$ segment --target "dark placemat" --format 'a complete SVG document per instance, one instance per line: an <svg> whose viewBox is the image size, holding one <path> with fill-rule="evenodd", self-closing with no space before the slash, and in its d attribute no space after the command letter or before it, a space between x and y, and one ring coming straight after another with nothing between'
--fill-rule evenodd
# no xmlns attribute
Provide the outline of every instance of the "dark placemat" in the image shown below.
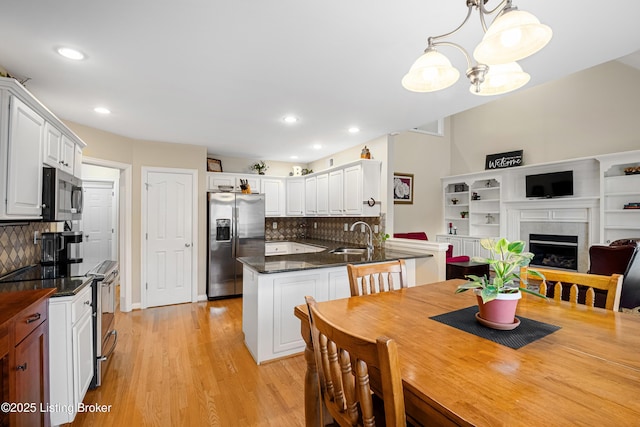
<svg viewBox="0 0 640 427"><path fill-rule="evenodd" d="M518 327L512 330L497 330L482 325L476 320L475 315L478 311L478 306L473 306L431 317L429 318L464 331L514 349L518 349L528 344L560 329L560 327L519 316L517 316L521 323Z"/></svg>

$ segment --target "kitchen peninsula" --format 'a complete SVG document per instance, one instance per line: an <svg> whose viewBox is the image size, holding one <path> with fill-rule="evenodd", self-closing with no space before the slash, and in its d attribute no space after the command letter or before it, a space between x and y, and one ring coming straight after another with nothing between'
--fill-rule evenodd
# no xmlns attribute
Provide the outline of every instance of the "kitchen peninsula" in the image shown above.
<svg viewBox="0 0 640 427"><path fill-rule="evenodd" d="M433 257L428 253L413 253L387 248L376 248L369 258L366 252L359 254L330 252L340 247L346 247L343 242L319 240L305 240L304 244L321 250L317 252L295 253L285 255L246 257L237 259L243 264L243 329L246 345L257 364L270 360L301 352L305 349L305 344L300 335L298 322L294 315L294 307L304 302L304 296L311 295L318 301L324 301L350 297L350 291L346 265L350 263L355 264L372 263L404 259L406 263L409 286L416 286L416 259Z"/></svg>

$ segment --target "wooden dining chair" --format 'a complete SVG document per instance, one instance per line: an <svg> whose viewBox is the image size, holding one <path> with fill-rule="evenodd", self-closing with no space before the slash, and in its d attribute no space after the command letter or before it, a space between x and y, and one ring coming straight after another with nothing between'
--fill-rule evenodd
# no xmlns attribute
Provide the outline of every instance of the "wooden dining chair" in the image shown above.
<svg viewBox="0 0 640 427"><path fill-rule="evenodd" d="M320 396L327 411L336 423L343 427L350 426L406 426L406 419L403 390L397 347L395 341L387 337L380 337L374 341L364 337L356 336L330 322L319 310L314 297L306 296L306 300L316 364L319 380ZM370 381L371 374L371 382L379 383L381 399L373 393ZM325 412L321 410L322 425L330 424L332 420L325 420Z"/></svg>
<svg viewBox="0 0 640 427"><path fill-rule="evenodd" d="M351 294L351 296L357 296L405 288L408 286L407 275L405 261L401 259L400 260L381 263L356 265L350 264L347 265Z"/></svg>
<svg viewBox="0 0 640 427"><path fill-rule="evenodd" d="M623 276L618 274L613 274L609 276L573 272L533 267L522 267L521 272L521 278L530 283L539 284L539 293L552 297L556 300L565 300L577 304L584 304L588 306L601 306L606 309L618 311L620 302L621 288ZM544 275L545 281L528 275L528 270L534 270Z"/></svg>

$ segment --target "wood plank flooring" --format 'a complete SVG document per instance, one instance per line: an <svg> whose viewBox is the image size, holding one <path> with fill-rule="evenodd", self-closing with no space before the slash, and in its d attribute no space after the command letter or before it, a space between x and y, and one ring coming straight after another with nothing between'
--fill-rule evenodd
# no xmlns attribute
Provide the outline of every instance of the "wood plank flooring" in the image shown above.
<svg viewBox="0 0 640 427"><path fill-rule="evenodd" d="M119 341L102 386L87 393L83 403L112 405L109 413L79 413L72 426L304 426L304 406L303 385L306 365L302 354L257 366L244 344L242 330L242 298L162 307L117 314L116 318Z"/></svg>

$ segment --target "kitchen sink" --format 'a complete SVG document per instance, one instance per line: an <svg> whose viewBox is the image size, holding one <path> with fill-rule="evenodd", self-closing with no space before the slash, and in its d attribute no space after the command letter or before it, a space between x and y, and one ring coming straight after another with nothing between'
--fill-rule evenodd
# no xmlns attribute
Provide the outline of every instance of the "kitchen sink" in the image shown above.
<svg viewBox="0 0 640 427"><path fill-rule="evenodd" d="M363 254L367 252L367 248L355 248L339 247L341 248L337 248L330 251L328 252L335 254Z"/></svg>

